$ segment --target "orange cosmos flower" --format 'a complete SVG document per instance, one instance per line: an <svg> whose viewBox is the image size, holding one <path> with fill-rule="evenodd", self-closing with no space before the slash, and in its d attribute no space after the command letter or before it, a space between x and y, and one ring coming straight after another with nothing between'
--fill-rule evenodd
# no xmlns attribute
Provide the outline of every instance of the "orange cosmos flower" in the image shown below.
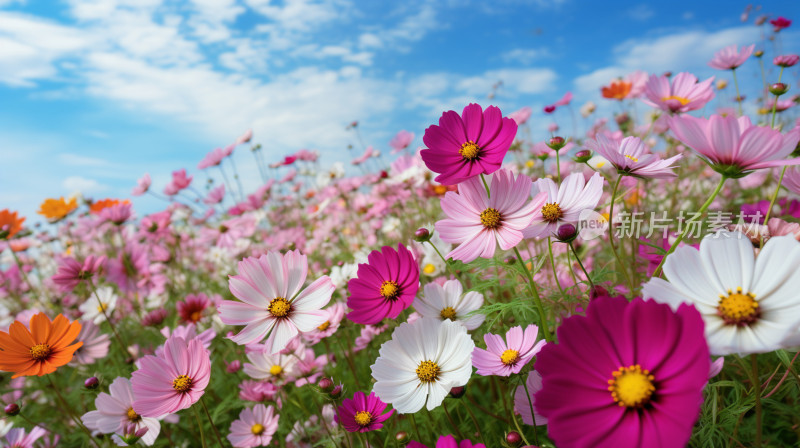
<svg viewBox="0 0 800 448"><path fill-rule="evenodd" d="M45 217L52 222L57 222L64 218L78 208L77 199L73 197L68 203L62 196L58 199L48 198L40 205L40 209L37 213Z"/></svg>
<svg viewBox="0 0 800 448"><path fill-rule="evenodd" d="M61 313L52 321L43 313L39 313L30 318L30 331L19 321L12 322L7 333L0 330L0 370L16 373L11 378L36 375L41 376L54 372L57 368L66 364L71 360L75 351L84 344L80 342L70 345L78 335L81 329L81 325L78 321L70 323Z"/></svg>
<svg viewBox="0 0 800 448"><path fill-rule="evenodd" d="M127 200L121 201L118 199L105 199L93 202L90 207L90 212L93 214L98 214L104 209L115 205L122 204L127 204L130 202Z"/></svg>
<svg viewBox="0 0 800 448"><path fill-rule="evenodd" d="M601 88L602 95L604 98L620 100L620 101L624 99L628 96L630 92L632 87L632 83L620 80L618 81L613 81L609 86L605 86Z"/></svg>
<svg viewBox="0 0 800 448"><path fill-rule="evenodd" d="M19 218L17 212L11 212L8 209L0 210L0 239L10 239L21 230L22 224L25 220L25 217Z"/></svg>

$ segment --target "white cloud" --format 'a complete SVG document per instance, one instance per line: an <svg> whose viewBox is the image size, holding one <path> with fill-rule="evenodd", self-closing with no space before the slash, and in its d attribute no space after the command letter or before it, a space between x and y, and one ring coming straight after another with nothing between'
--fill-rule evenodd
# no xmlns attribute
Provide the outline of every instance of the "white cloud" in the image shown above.
<svg viewBox="0 0 800 448"><path fill-rule="evenodd" d="M503 53L500 57L505 62L515 62L528 65L535 61L545 57L549 57L550 55L548 48L545 47L541 48L518 48Z"/></svg>
<svg viewBox="0 0 800 448"><path fill-rule="evenodd" d="M70 176L63 180L62 187L71 194L77 193L90 194L106 191L110 188L109 187L100 183L93 179L90 179L79 176Z"/></svg>
<svg viewBox="0 0 800 448"><path fill-rule="evenodd" d="M310 31L317 27L330 22L344 15L350 6L350 2L345 0L285 0L282 6L277 6L270 0L245 0L245 3L258 13L272 20L278 26L264 29L298 31Z"/></svg>
<svg viewBox="0 0 800 448"><path fill-rule="evenodd" d="M97 158L68 153L63 153L58 156L59 161L63 164L68 166L87 167L109 167L113 165L112 163L106 160Z"/></svg>

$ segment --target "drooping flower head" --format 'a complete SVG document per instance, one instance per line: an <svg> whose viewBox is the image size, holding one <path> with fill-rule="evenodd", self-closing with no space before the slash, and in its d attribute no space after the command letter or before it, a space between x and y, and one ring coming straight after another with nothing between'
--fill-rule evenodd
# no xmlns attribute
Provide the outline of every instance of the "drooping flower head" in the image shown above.
<svg viewBox="0 0 800 448"><path fill-rule="evenodd" d="M546 193L546 198L540 210L534 217L530 226L522 231L525 238L553 236L559 227L565 224L576 224L580 217L580 213L584 210L592 210L597 206L603 191L603 179L600 173L596 173L586 182L583 173L573 173L566 177L560 186L556 185L554 181L548 178L540 179L533 183L530 195L537 197L542 193Z"/></svg>
<svg viewBox="0 0 800 448"><path fill-rule="evenodd" d="M663 178L676 177L673 165L683 156L679 154L662 161L657 155L650 153L645 144L637 137L626 137L620 141L614 140L602 134L598 134L594 139L590 139L584 144L586 148L592 150L606 159L622 174L644 178Z"/></svg>
<svg viewBox="0 0 800 448"><path fill-rule="evenodd" d="M321 309L328 303L335 288L329 277L323 275L306 288L301 290L306 279L308 267L306 256L295 250L282 254L273 250L259 258L249 257L238 263L238 274L229 278L229 286L233 295L243 302L223 301L218 307L221 321L229 325L245 325L244 329L231 339L238 344L245 345L259 342L266 337L266 345L273 354L284 349L290 340L300 333L309 332L325 322L327 316Z"/></svg>
<svg viewBox="0 0 800 448"><path fill-rule="evenodd" d="M756 258L751 240L739 232L724 231L706 237L701 241L699 250L689 246L680 247L664 262L664 272L668 280L653 278L643 286L643 295L676 308L683 303L693 304L705 320L705 335L712 354L719 355L769 352L788 344L784 339L791 335L800 320L800 297L797 293L800 288L800 278L795 274L800 261L800 243L792 235L770 238Z"/></svg>
<svg viewBox="0 0 800 448"><path fill-rule="evenodd" d="M394 409L384 414L387 405L376 396L374 392L367 395L358 390L354 395L352 399L344 399L341 404L337 409L337 413L334 420L341 425L349 432L367 432L377 430L383 428L383 423L394 413Z"/></svg>
<svg viewBox="0 0 800 448"><path fill-rule="evenodd" d="M491 105L484 111L480 105L472 103L465 107L461 116L453 110L444 112L437 125L432 125L426 129L423 140L427 148L422 150L420 154L427 167L432 171L439 174L434 181L447 185L455 185L480 174L491 174L500 168L505 155L516 136L517 128L516 122L510 118L504 118L499 108Z"/></svg>
<svg viewBox="0 0 800 448"><path fill-rule="evenodd" d="M425 405L429 411L439 406L453 387L466 385L472 373L471 357L475 345L463 325L447 320L441 321L429 318L422 318L410 323L404 323L397 327L392 335L392 339L384 343L379 350L379 356L371 368L373 377L376 381L372 390L383 401L391 404L400 413L415 413Z"/></svg>
<svg viewBox="0 0 800 448"><path fill-rule="evenodd" d="M440 204L447 218L436 223L435 228L442 240L448 243L459 244L445 256L468 263L478 258L492 258L498 245L503 250L513 249L523 238L523 232L532 222L538 209L544 205L544 195L536 195L530 200L531 179L520 173L516 178L509 170L501 169L493 175L490 182L490 197L480 178L472 178L459 185L459 193L447 192Z"/></svg>
<svg viewBox="0 0 800 448"><path fill-rule="evenodd" d="M171 336L165 343L161 356L147 355L139 360L141 368L132 373L131 383L135 400L132 407L137 414L147 417L159 417L188 408L201 398L210 379L210 356L199 339L193 339L187 342L183 337Z"/></svg>
<svg viewBox="0 0 800 448"><path fill-rule="evenodd" d="M508 330L505 342L502 336L489 333L485 334L484 339L487 349L476 347L473 352L473 365L477 370L477 374L484 376L492 375L509 376L520 372L544 346L546 342L542 340L537 343L538 327L534 325L528 325L523 332L522 326L515 326Z"/></svg>
<svg viewBox="0 0 800 448"><path fill-rule="evenodd" d="M724 48L716 53L709 63L709 66L716 69L723 70L730 70L735 69L743 64L752 54L756 45L743 46L740 51L735 44Z"/></svg>
<svg viewBox="0 0 800 448"><path fill-rule="evenodd" d="M459 322L471 331L479 327L485 319L485 315L479 313L467 316L471 312L478 310L483 304L484 300L483 295L474 290L464 293L462 284L457 279L445 281L443 285L433 282L426 284L424 288L424 296L415 298L414 308L423 317L428 317L441 320L449 320Z"/></svg>
<svg viewBox="0 0 800 448"><path fill-rule="evenodd" d="M144 445L153 445L160 431L160 423L158 419L139 415L133 408L134 399L133 390L129 379L122 377L117 377L109 387L109 393L100 392L95 400L96 410L88 412L80 418L89 429L105 434L121 434L127 425L134 424L137 431L143 428L148 428L141 440Z"/></svg>
<svg viewBox="0 0 800 448"><path fill-rule="evenodd" d="M66 217L78 208L77 199L74 197L67 201L61 196L59 199L49 198L44 201L40 206L38 213L48 219L51 223L60 221Z"/></svg>
<svg viewBox="0 0 800 448"><path fill-rule="evenodd" d="M651 75L645 87L643 101L653 107L677 114L699 109L709 102L714 96L712 84L714 78L712 77L698 84L696 77L690 73L683 72L674 76L672 83L665 75L659 76Z"/></svg>
<svg viewBox="0 0 800 448"><path fill-rule="evenodd" d="M206 154L206 156L198 163L197 168L202 169L220 165L224 159L227 155L222 148L215 148L215 149Z"/></svg>
<svg viewBox="0 0 800 448"><path fill-rule="evenodd" d="M73 343L81 330L81 324L76 321L71 323L61 313L52 321L43 313L38 313L30 318L29 328L20 321L14 321L9 327L8 332L0 331L0 370L14 373L13 378L24 376L41 376L54 372L57 368L70 362L75 351L82 346L82 342Z"/></svg>
<svg viewBox="0 0 800 448"><path fill-rule="evenodd" d="M400 243L397 250L386 245L379 251L372 251L368 257L368 263L359 263L357 277L352 279L348 283L349 295L346 303L352 310L347 316L351 321L362 324L375 324L386 318L394 319L405 309L409 307L413 301L419 288L419 267L411 251Z"/></svg>
<svg viewBox="0 0 800 448"><path fill-rule="evenodd" d="M151 177L147 172L141 178L137 180L137 186L133 188L131 194L134 196L140 196L146 193L149 189L152 183Z"/></svg>
<svg viewBox="0 0 800 448"><path fill-rule="evenodd" d="M547 344L537 357L536 369L542 376L542 388L535 396L535 411L548 420L548 433L558 446L616 447L623 446L662 447L685 446L691 435L693 425L699 414L710 367L709 351L703 336L703 322L698 312L691 306L683 305L675 313L666 305L639 299L629 302L624 298L600 297L589 303L586 316L575 315L566 319L558 329L558 344Z"/></svg>
<svg viewBox="0 0 800 448"><path fill-rule="evenodd" d="M18 218L18 212L12 212L8 209L4 209L0 211L0 239L10 239L22 229L22 223L25 221L26 217Z"/></svg>
<svg viewBox="0 0 800 448"><path fill-rule="evenodd" d="M227 437L228 441L236 448L246 448L268 446L278 428L279 415L275 413L274 407L261 404L257 404L251 409L246 408L241 411L238 419L232 422L229 435Z"/></svg>

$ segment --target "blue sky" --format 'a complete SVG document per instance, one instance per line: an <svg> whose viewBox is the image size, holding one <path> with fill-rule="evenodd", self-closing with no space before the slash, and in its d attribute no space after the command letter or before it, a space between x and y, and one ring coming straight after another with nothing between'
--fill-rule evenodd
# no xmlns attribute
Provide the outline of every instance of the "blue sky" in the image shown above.
<svg viewBox="0 0 800 448"><path fill-rule="evenodd" d="M160 0L0 0L0 206L20 210L32 219L41 199L81 192L90 197L128 197L137 178L147 171L160 191L173 169L186 168L195 173L196 163L211 149L228 144L250 127L272 161L301 148L319 149L325 162L346 161L354 155L342 149L355 139L344 127L357 119L365 142L385 151L392 135L403 128L417 134L416 146L425 128L436 121L443 110L460 110L469 102L498 105L506 113L528 105L536 111L532 123L534 137L544 139L550 120L540 110L569 90L575 94L574 108L591 99L609 113L613 106L598 99L600 85L637 69L655 73L689 70L701 77L721 75L705 65L714 52L731 43L746 44L760 41L760 30L752 25L752 17L762 14L800 20L799 2L768 2L744 24L739 19L748 2L603 2L568 0L544 1L500 0L491 2L463 0L389 2L350 0L196 0L183 2ZM798 52L798 32L793 27L782 33L783 53ZM757 64L753 60L741 70L743 84L759 82ZM256 173L249 154L237 149L236 159L241 171ZM157 205L152 198L134 201L139 211L153 211ZM491 101L486 96L500 79L504 83ZM569 116L556 116L566 124Z"/></svg>

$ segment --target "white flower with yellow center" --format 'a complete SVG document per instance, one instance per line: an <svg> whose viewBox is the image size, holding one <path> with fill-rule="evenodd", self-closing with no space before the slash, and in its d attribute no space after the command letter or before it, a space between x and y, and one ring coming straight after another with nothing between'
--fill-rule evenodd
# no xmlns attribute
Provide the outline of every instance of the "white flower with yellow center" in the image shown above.
<svg viewBox="0 0 800 448"><path fill-rule="evenodd" d="M262 380L266 380L276 383L282 382L293 377L297 371L297 362L303 355L305 348L301 344L294 352L287 354L271 354L267 346L256 344L252 344L248 349L247 357L250 362L244 364L243 369L246 374L252 378Z"/></svg>
<svg viewBox="0 0 800 448"><path fill-rule="evenodd" d="M106 286L97 289L95 294L93 293L84 303L80 305L79 310L83 313L81 319L87 321L92 321L96 326L106 320L106 315L110 317L115 308L118 297L115 293L113 288Z"/></svg>
<svg viewBox="0 0 800 448"><path fill-rule="evenodd" d="M705 335L712 355L760 353L767 352L796 343L791 336L796 333L800 318L800 278L797 274L797 268L800 264L800 243L791 236L776 237L768 240L756 259L753 246L749 238L738 232L721 231L702 240L699 250L689 246L679 247L664 263L664 272L669 281L653 277L643 288L643 296L670 305L676 310L681 303L693 304L701 314L705 322Z"/></svg>
<svg viewBox="0 0 800 448"><path fill-rule="evenodd" d="M472 291L463 294L463 288L459 280L450 280L441 285L434 283L428 283L424 288L424 297L416 297L413 306L420 315L441 320L449 320L461 323L470 331L479 327L485 319L485 314L475 314L469 317L467 314L480 308L484 300L480 293Z"/></svg>
<svg viewBox="0 0 800 448"><path fill-rule="evenodd" d="M415 413L425 405L429 411L439 406L453 387L462 386L468 382L472 372L472 352L475 345L462 324L447 320L441 320L430 318L422 318L410 323L403 323L394 332L391 339L382 345L379 351L379 356L371 368L372 374L376 381L372 390L383 401L391 404L400 413Z"/></svg>

